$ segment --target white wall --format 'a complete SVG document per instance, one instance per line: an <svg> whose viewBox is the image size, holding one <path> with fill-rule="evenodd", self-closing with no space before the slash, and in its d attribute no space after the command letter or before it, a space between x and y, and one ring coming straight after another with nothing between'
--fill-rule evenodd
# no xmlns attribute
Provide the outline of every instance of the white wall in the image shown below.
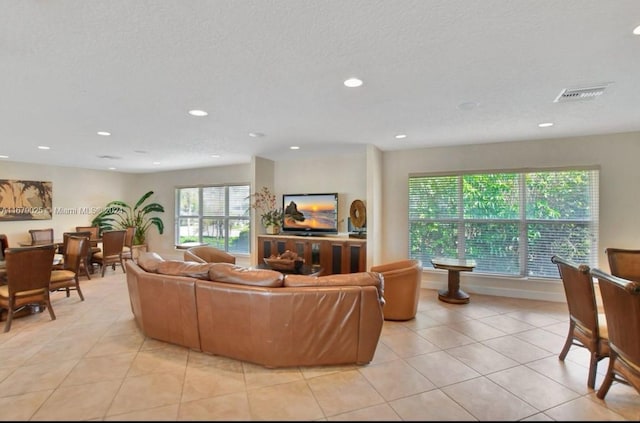
<svg viewBox="0 0 640 423"><path fill-rule="evenodd" d="M351 202L361 198L375 219L376 233L368 239L368 243L376 242L376 246L367 246L377 252L374 261L381 263L408 257L408 174L413 173L495 169L549 168L590 165L600 166L600 189L599 268L609 271L604 251L605 247L640 248L640 198L637 194L640 171L637 160L640 155L640 132L624 134L600 135L566 139L553 139L452 147L429 148L387 152L374 152L328 158L274 162L272 177L276 195L301 192L339 192L341 233L347 232L346 222ZM132 203L148 190L155 190L152 200L164 205L167 212L162 216L166 232L161 236L153 228L149 236L150 249L165 256L180 258L182 254L174 250L174 188L184 186L229 183L254 183L258 189L263 182L254 177L251 164L196 169L148 174L126 174L0 161L0 179L52 180L55 207L102 207L109 201L118 198ZM559 301L565 301L560 280L544 280L485 277L472 273L462 273L462 286L467 292ZM0 233L7 233L11 246L28 239L29 228L54 227L56 233L72 229L77 225L90 222L92 216L67 216L55 215L47 221L0 222ZM442 271L426 270L422 285L433 288L445 288L447 275ZM372 178L380 178L380 182L367 182Z"/></svg>
<svg viewBox="0 0 640 423"><path fill-rule="evenodd" d="M164 205L166 212L162 217L165 225L165 232L161 237L153 228L148 237L150 249L157 252L166 258L182 258L182 253L174 249L175 229L175 221L174 217L175 203L174 193L176 187L228 183L243 183L252 184L255 191L264 186L272 187L278 199L285 193L320 192L339 192L339 231L347 233L346 220L351 202L358 198L366 201L366 192L365 155L356 155L307 160L298 160L274 162L255 157L253 163L233 166L216 167L136 175L132 177L139 192L138 197L151 188L155 195L150 199ZM263 233L258 219L253 222L253 233ZM254 262L254 258L242 258L239 262L250 264Z"/></svg>
<svg viewBox="0 0 640 423"><path fill-rule="evenodd" d="M275 172L275 162L259 157L253 157L251 165L251 192L254 193L258 192L264 187L268 188L270 192L275 194L278 199L274 186ZM256 210L251 209L251 234L254 235L265 233L265 229L262 225L261 218ZM257 236L251 236L251 253L247 264L254 264L259 262L257 251L258 251Z"/></svg>
<svg viewBox="0 0 640 423"><path fill-rule="evenodd" d="M501 143L455 147L429 148L385 153L383 161L383 222L382 227L383 261L389 261L406 257L408 245L408 176L412 173L500 169L547 168L592 165L600 166L600 186L599 267L605 271L609 270L604 251L605 247L640 248L640 221L638 214L640 199L637 194L640 171L637 160L640 155L640 132L625 134L589 136L574 138ZM565 296L558 281L479 276L472 273L461 273L462 288L467 291L510 296L563 301ZM431 271L425 275L425 286L443 289L446 285L446 274L442 271Z"/></svg>
<svg viewBox="0 0 640 423"><path fill-rule="evenodd" d="M383 244L381 231L377 229L382 227L382 222L383 184L382 166L383 154L377 147L369 146L367 153L367 211L366 215L367 223L367 268L382 263Z"/></svg>
<svg viewBox="0 0 640 423"><path fill-rule="evenodd" d="M338 229L341 234L346 235L348 231L347 222L351 203L358 198L368 206L367 197L366 155L363 153L346 156L324 157L319 159L282 161L275 162L275 176L274 185L277 198L281 198L282 194L311 193L325 193L338 192L338 216L339 222Z"/></svg>
<svg viewBox="0 0 640 423"><path fill-rule="evenodd" d="M0 179L47 181L52 181L53 199L53 219L45 220L11 221L0 221L0 232L7 235L10 247L18 246L18 242L26 242L30 240L28 229L54 228L54 238L62 240L62 233L68 231L75 231L75 226L88 226L95 215L87 214L84 210L93 208L99 209L105 206L110 200L128 200L131 194L129 181L131 175L109 171L95 171L75 168L26 164L1 160L0 165Z"/></svg>
<svg viewBox="0 0 640 423"><path fill-rule="evenodd" d="M251 184L250 164L214 167L136 175L133 183L138 187L139 197L149 190L153 190L154 194L150 200L162 204L166 211L161 217L165 226L163 235L160 235L153 227L148 236L148 242L150 250L157 252L166 258L182 258L182 252L174 250L176 225L175 214L175 188L180 187L213 184Z"/></svg>

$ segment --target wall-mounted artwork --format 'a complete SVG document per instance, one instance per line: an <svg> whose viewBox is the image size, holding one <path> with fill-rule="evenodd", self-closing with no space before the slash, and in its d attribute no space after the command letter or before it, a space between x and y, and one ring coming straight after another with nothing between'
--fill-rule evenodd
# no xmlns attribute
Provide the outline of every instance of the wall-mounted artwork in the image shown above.
<svg viewBox="0 0 640 423"><path fill-rule="evenodd" d="M52 182L48 181L38 181L12 180L0 179L0 221L37 220L48 220L52 219Z"/></svg>

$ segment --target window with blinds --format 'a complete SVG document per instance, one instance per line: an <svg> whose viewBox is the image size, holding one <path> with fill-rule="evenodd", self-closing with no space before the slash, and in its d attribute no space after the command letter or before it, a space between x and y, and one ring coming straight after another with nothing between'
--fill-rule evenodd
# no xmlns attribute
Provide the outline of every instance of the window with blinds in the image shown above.
<svg viewBox="0 0 640 423"><path fill-rule="evenodd" d="M597 263L598 239L598 183L599 173L598 169L572 169L554 171L544 170L536 171L438 175L411 175L409 180L409 254L411 258L420 259L427 268L432 257L445 257L474 259L477 264L475 272L510 276L559 278L557 266L549 261L554 254L595 267Z"/></svg>
<svg viewBox="0 0 640 423"><path fill-rule="evenodd" d="M222 185L218 186L209 186L187 187L176 189L176 244L181 244L187 242L203 242L228 252L248 254L250 246L249 185Z"/></svg>

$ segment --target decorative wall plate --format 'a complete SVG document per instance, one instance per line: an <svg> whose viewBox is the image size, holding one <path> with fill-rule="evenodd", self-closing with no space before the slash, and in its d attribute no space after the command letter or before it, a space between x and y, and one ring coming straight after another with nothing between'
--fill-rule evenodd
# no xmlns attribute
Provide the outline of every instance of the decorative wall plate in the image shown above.
<svg viewBox="0 0 640 423"><path fill-rule="evenodd" d="M360 229L364 227L366 223L366 209L365 205L362 201L357 199L352 202L350 208L350 215L351 223L355 228Z"/></svg>

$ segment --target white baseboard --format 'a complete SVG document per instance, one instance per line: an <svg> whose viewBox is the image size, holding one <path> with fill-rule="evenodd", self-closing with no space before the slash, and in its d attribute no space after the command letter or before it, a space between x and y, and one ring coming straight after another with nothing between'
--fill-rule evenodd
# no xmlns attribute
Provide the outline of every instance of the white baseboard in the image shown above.
<svg viewBox="0 0 640 423"><path fill-rule="evenodd" d="M561 280L557 279L530 279L526 278L516 279L483 275L474 275L462 271L460 281L460 288L469 294L476 294L536 300L559 302L566 302L566 298ZM438 290L446 289L448 284L446 271L424 271L421 286L425 288Z"/></svg>

